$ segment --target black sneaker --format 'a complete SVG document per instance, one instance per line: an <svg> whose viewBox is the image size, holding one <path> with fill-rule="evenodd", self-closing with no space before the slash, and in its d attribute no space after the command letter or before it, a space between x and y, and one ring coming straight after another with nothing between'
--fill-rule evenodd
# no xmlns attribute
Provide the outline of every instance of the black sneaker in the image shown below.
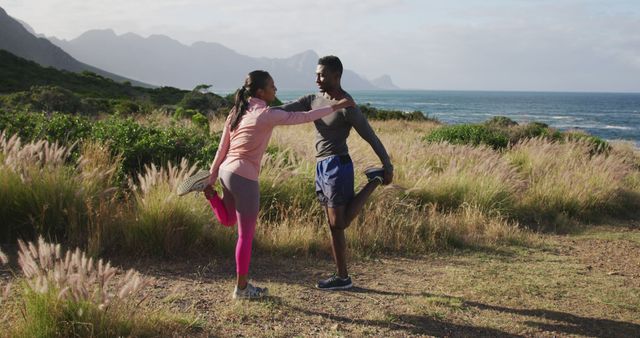
<svg viewBox="0 0 640 338"><path fill-rule="evenodd" d="M379 168L375 167L374 168L370 168L364 171L364 173L368 179L369 182L376 180L377 180L381 183L383 183L384 179L384 172L385 172L383 168Z"/></svg>
<svg viewBox="0 0 640 338"><path fill-rule="evenodd" d="M337 276L338 275L334 275L327 279L319 281L316 285L317 289L330 290L342 290L352 288L353 285L350 277L349 276L343 279Z"/></svg>

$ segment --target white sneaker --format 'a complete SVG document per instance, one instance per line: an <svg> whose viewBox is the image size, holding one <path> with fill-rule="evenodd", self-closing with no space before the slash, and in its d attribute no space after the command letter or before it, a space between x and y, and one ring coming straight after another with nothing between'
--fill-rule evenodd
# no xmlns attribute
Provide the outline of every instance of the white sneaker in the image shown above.
<svg viewBox="0 0 640 338"><path fill-rule="evenodd" d="M210 176L210 172L203 170L196 172L193 176L188 178L178 186L177 191L178 196L182 196L190 192L195 191L203 191L207 186L207 182Z"/></svg>
<svg viewBox="0 0 640 338"><path fill-rule="evenodd" d="M245 289L240 289L236 286L232 295L232 299L254 299L266 297L269 295L268 289L264 288L256 287L249 283L248 283Z"/></svg>

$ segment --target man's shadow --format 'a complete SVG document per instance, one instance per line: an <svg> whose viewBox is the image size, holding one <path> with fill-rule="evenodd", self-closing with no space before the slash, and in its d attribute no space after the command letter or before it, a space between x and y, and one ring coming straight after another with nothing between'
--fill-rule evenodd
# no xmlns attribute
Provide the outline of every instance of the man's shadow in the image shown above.
<svg viewBox="0 0 640 338"><path fill-rule="evenodd" d="M640 337L640 325L633 323L606 319L585 317L580 316L569 313L543 309L524 309L512 308L487 304L471 301L463 301L463 306L470 307L474 307L478 309L519 315L523 316L534 317L533 320L524 322L529 326L535 327L541 330L552 332L556 332L569 335L579 335L601 337ZM427 293L423 293L424 296L434 296L448 298L452 297L445 295L436 295ZM559 323L548 323L540 321L536 321L535 319L548 320L554 321Z"/></svg>
<svg viewBox="0 0 640 338"><path fill-rule="evenodd" d="M562 335L579 335L601 337L640 337L640 325L635 323L598 318L584 317L569 313L544 309L521 309L462 300L462 307L533 317L524 324L542 331L556 332ZM415 334L425 334L439 336L461 335L466 336L491 336L512 337L516 335L490 328L452 323L433 317L398 313L389 315L394 320L367 320L302 308L292 305L277 297L269 297L268 301L278 306L284 307L310 315L318 315L338 322L377 326L396 330L400 330ZM276 282L306 286L313 289L313 277L304 277L300 279L291 279L286 268L280 267L257 272L255 276ZM432 294L427 292L410 293L359 287L355 287L349 290L341 291L348 295L374 295L403 297L408 296L448 298L455 298L447 295ZM198 277L193 274L179 276L178 279L183 279L218 278L222 275L231 275L231 267L222 267L214 264L211 268ZM298 266L296 273L298 277L311 275L312 269ZM152 275L161 276L165 274L157 271L147 271ZM171 277L176 278L175 273L168 273ZM551 323L546 321L555 321Z"/></svg>

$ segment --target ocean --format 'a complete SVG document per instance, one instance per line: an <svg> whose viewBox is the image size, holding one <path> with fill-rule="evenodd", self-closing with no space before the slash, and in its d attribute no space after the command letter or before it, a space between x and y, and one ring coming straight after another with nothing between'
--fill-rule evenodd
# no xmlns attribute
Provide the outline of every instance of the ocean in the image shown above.
<svg viewBox="0 0 640 338"><path fill-rule="evenodd" d="M400 90L396 91L350 91L350 93L359 104L368 104L377 108L407 111L419 111L448 124L471 123L482 122L494 116L506 116L520 123L533 122L542 122L561 130L578 129L608 140L622 139L632 141L640 147L640 93L571 93L549 92L504 92L482 91L433 91ZM278 91L277 97L284 102L294 100L309 92L299 91Z"/></svg>

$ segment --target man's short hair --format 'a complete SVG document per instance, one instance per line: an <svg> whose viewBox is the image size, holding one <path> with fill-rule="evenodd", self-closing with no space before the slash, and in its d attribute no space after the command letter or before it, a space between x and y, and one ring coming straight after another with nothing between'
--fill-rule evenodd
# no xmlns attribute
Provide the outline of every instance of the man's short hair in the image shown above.
<svg viewBox="0 0 640 338"><path fill-rule="evenodd" d="M327 56L325 56L320 58L318 61L318 65L321 65L333 72L338 72L341 76L343 72L343 67L341 62L339 58L335 56L331 55Z"/></svg>

